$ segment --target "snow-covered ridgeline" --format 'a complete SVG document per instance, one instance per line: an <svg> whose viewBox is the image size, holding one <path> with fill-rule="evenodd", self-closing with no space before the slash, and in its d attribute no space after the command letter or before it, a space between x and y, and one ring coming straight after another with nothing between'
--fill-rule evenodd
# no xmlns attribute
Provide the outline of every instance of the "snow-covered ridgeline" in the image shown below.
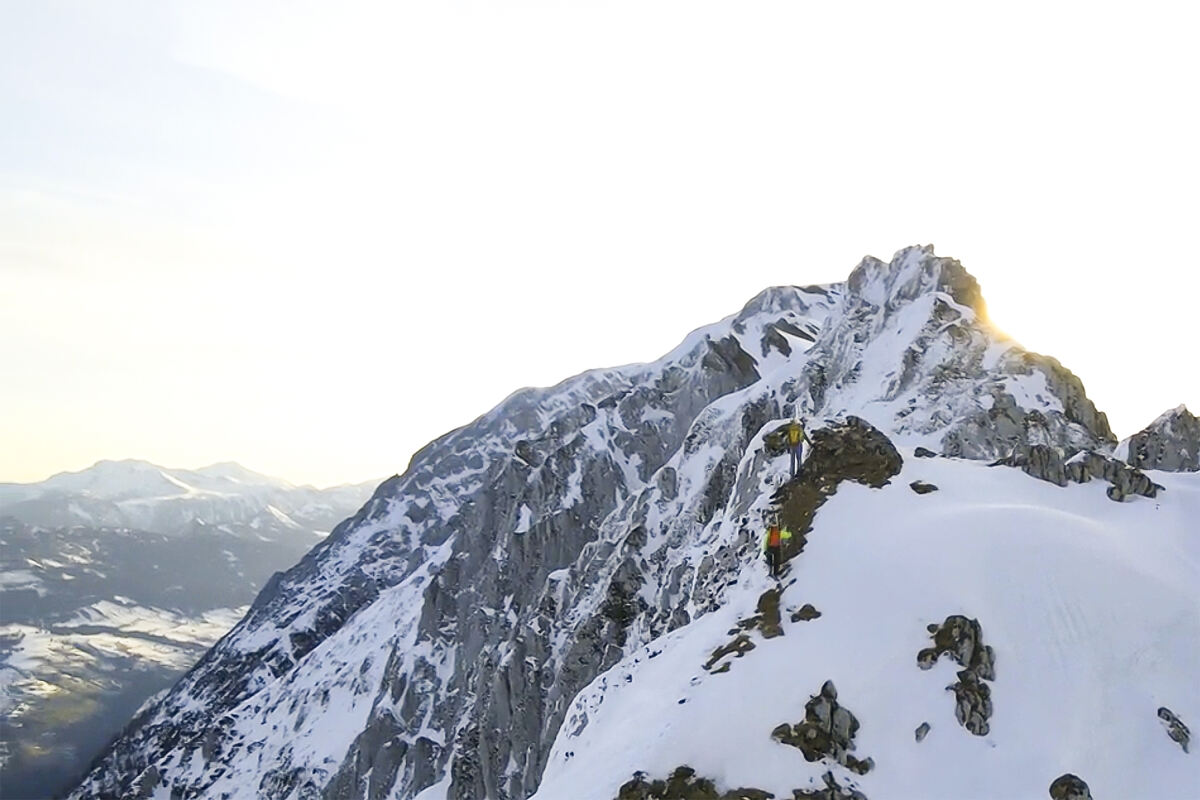
<svg viewBox="0 0 1200 800"><path fill-rule="evenodd" d="M762 436L797 406L813 423L854 412L908 447L925 446L968 457L993 458L1030 443L1051 443L1069 450L1111 448L1112 434L1073 376L1052 360L1027 353L988 327L976 283L957 263L911 247L886 264L867 258L844 285L770 289L752 300L740 314L691 334L681 346L656 363L585 373L550 389L523 390L468 426L444 436L417 454L405 474L385 482L365 508L260 595L249 615L163 701L138 718L75 795L115 797L135 786L167 796L171 788L214 796L412 796L425 789L457 798L524 797L538 787L554 740L578 692L601 673L645 645L729 602L731 588L756 554L757 515L784 467L765 456ZM305 725L335 704L340 722L318 729Z"/></svg>

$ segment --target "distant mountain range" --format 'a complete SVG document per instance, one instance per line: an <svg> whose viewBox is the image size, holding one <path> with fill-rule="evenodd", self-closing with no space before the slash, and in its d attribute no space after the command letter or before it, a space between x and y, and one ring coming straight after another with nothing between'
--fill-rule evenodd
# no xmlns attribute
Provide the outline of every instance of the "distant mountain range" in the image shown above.
<svg viewBox="0 0 1200 800"><path fill-rule="evenodd" d="M323 536L345 515L345 509L361 502L377 482L320 489L293 485L284 480L255 473L235 463L226 462L194 470L168 469L140 460L102 461L83 471L61 473L37 484L0 484L0 513L32 525L122 527L179 535L198 528L215 527L236 535L271 539L305 533Z"/></svg>
<svg viewBox="0 0 1200 800"><path fill-rule="evenodd" d="M0 798L44 798L64 789L148 697L167 687L240 618L272 573L290 567L369 497L375 482L322 489L299 487L228 462L194 470L168 469L143 461L102 461L83 471L62 473L35 484L0 484Z"/></svg>

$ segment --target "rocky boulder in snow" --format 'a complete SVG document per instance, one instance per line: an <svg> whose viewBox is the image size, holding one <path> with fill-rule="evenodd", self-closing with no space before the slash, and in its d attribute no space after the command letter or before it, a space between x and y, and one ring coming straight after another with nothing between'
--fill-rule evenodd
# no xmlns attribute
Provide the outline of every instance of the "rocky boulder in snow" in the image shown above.
<svg viewBox="0 0 1200 800"><path fill-rule="evenodd" d="M989 732L988 720L993 711L989 685L985 681L995 681L995 655L992 648L984 644L981 627L978 621L961 615L951 615L940 625L931 623L927 628L934 641L934 646L920 651L917 656L918 666L924 670L930 669L942 655L946 655L965 668L957 673L958 680L946 689L954 692L956 700L956 717L959 723L974 735L983 736Z"/></svg>
<svg viewBox="0 0 1200 800"><path fill-rule="evenodd" d="M785 723L778 726L772 731L772 737L780 742L800 749L807 761L812 762L829 759L860 775L869 771L874 763L871 758L859 759L850 753L855 749L854 739L859 727L859 722L849 710L838 703L837 690L831 680L824 683L819 693L811 698L805 707L805 719L794 725Z"/></svg>
<svg viewBox="0 0 1200 800"><path fill-rule="evenodd" d="M1183 751L1187 754L1190 740L1190 729L1168 708L1160 707L1156 715L1162 721L1170 739L1180 744Z"/></svg>
<svg viewBox="0 0 1200 800"><path fill-rule="evenodd" d="M1049 788L1049 794L1052 800L1093 800L1088 786L1083 780L1073 774L1068 773L1061 776L1052 782Z"/></svg>
<svg viewBox="0 0 1200 800"><path fill-rule="evenodd" d="M1124 454L1128 463L1135 467L1171 471L1200 471L1200 419L1189 412L1186 406L1182 405L1162 415L1147 427L1121 444L1117 454Z"/></svg>

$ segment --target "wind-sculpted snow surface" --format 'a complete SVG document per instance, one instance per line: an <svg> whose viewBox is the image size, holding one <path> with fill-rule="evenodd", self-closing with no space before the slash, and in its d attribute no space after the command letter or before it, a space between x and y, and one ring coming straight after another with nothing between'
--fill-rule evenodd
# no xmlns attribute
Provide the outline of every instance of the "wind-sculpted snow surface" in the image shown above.
<svg viewBox="0 0 1200 800"><path fill-rule="evenodd" d="M684 638L708 654L721 642L707 639L752 588L760 595L759 521L787 465L769 455L762 439L798 408L815 430L827 419L861 416L905 448L920 445L953 455L993 459L1036 443L1060 446L1068 457L1081 449L1112 450L1112 434L1073 376L1052 360L1028 354L987 326L977 284L955 261L936 257L930 248L909 248L888 264L867 258L843 285L767 289L733 317L692 333L676 350L654 363L585 373L550 389L522 390L476 421L433 442L414 457L407 472L384 483L358 516L343 523L295 568L265 588L248 615L163 700L135 719L77 790L74 797L466 798L525 798L553 776L541 797L582 797L573 781L595 780L596 796L612 797L633 772L602 774L604 753L624 739L645 743L662 725L621 733L619 718L596 726L595 690L617 681L652 686L631 663L654 675L654 652ZM938 608L921 609L921 625L960 612L946 595ZM1064 491L1007 469L999 480L1023 480L1031 492ZM572 738L604 729L614 740L573 749ZM909 669L920 635L889 656ZM852 560L823 565L854 588ZM834 678L852 708L871 704ZM1168 704L1185 718L1198 716L1185 698ZM796 718L794 707L763 730L766 748L774 724ZM670 681L702 673L700 657ZM934 503L902 486L907 503ZM822 535L825 509L820 510L811 537ZM904 719L906 742L921 719ZM978 613L991 642L995 623ZM878 760L888 747L863 748ZM679 766L654 762L657 775ZM996 721L1005 714L996 688Z"/></svg>

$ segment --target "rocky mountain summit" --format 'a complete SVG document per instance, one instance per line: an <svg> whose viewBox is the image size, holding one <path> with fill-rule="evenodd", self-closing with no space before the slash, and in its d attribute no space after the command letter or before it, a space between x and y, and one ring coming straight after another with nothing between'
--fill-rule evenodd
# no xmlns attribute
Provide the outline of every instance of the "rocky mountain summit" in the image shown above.
<svg viewBox="0 0 1200 800"><path fill-rule="evenodd" d="M159 701L139 713L71 795L77 798L374 798L858 797L974 797L994 779L987 747L1017 748L1042 796L1056 776L1092 765L1095 753L1051 747L1010 720L1038 720L1073 661L1153 651L1115 697L1141 698L1154 739L1102 762L1088 784L1122 786L1119 770L1144 757L1159 781L1184 781L1193 767L1163 760L1187 755L1160 730L1159 705L1186 719L1200 712L1200 699L1184 677L1200 643L1195 560L1160 555L1197 550L1182 532L1200 497L1191 478L1153 475L1163 492L1158 534L1137 557L1138 569L1079 537L1132 523L1153 506L1138 492L1105 500L1101 467L1092 486L1061 486L988 464L1047 451L1064 464L1083 453L1111 459L1118 442L1077 378L1054 359L1028 352L989 325L979 286L958 262L913 246L886 262L865 258L842 284L767 289L736 314L693 333L654 363L587 372L548 389L523 389L480 418L432 442L292 569L267 584L241 622ZM782 508L800 535L783 583L768 581L759 562L762 518ZM791 481L775 432L794 413L806 419L816 446L803 475ZM1126 702L1084 696L1077 675L1072 695L1082 720ZM1010 619L1038 618L1045 608L1048 632L1022 643ZM1142 600L1115 605L1083 579L1098 576ZM949 657L920 670L912 661L932 634ZM1005 687L1032 686L1026 664L1042 665L1052 679L1028 698ZM1091 608L1082 591L1116 632L1094 651ZM944 698L953 660L962 668L953 703ZM744 643L714 657L731 634ZM907 487L919 481L939 489L921 495Z"/></svg>

